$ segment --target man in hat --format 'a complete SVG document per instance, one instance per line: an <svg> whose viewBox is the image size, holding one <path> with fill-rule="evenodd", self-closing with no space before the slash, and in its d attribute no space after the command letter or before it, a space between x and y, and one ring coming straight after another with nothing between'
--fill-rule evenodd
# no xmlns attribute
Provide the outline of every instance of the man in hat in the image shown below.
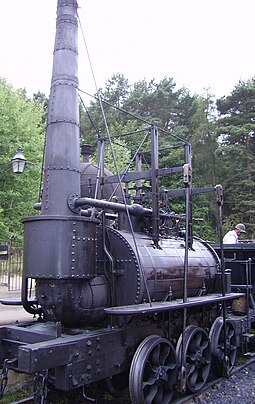
<svg viewBox="0 0 255 404"><path fill-rule="evenodd" d="M223 239L223 244L233 244L238 243L238 238L243 232L244 234L246 233L245 226L244 224L240 223L238 224L237 224L233 230L231 230L227 233L226 234Z"/></svg>

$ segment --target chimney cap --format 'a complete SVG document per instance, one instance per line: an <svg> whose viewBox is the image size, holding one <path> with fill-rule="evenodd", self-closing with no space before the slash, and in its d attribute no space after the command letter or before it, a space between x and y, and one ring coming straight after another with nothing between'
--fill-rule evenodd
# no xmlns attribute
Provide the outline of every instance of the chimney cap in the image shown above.
<svg viewBox="0 0 255 404"><path fill-rule="evenodd" d="M91 153L91 146L88 144L83 144L81 147L81 154L84 155L90 155Z"/></svg>

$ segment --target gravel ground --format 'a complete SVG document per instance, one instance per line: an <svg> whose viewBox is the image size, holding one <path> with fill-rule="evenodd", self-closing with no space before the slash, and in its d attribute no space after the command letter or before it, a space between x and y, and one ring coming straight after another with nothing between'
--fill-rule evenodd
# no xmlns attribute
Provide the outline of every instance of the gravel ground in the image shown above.
<svg viewBox="0 0 255 404"><path fill-rule="evenodd" d="M241 370L229 378L223 380L220 384L216 386L210 391L203 393L199 398L198 402L202 404L203 403L214 403L221 404L238 402L238 404L255 404L255 362L246 368Z"/></svg>

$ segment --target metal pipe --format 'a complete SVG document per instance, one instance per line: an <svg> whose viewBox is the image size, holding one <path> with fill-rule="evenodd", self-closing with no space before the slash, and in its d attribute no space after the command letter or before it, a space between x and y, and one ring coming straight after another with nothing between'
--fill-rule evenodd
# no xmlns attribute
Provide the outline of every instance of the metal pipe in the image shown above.
<svg viewBox="0 0 255 404"><path fill-rule="evenodd" d="M90 206L97 207L95 208L107 209L112 210L118 212L125 212L128 210L131 215L138 216L151 216L152 214L152 210L150 209L144 208L140 205L137 204L129 205L102 200L85 197L81 197L83 198L79 198L75 199L74 203L75 207Z"/></svg>

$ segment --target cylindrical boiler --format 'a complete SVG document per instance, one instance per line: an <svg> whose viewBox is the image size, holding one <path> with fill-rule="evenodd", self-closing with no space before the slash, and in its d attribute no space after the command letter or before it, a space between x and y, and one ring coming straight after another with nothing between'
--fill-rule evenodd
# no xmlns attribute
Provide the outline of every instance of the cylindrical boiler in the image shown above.
<svg viewBox="0 0 255 404"><path fill-rule="evenodd" d="M145 284L146 281L151 298L160 301L166 298L170 289L174 299L183 297L184 260L185 248L184 240L180 238L172 238L160 239L159 248L155 248L153 241L150 237L144 234L135 233L133 238L131 233L123 231L118 231L114 229L109 229L108 233L110 249L114 264L114 271L116 275L116 300L115 305L120 305L137 304L148 300ZM219 261L218 257L208 244L199 240L194 240L193 248L188 253L188 296L197 296L202 289L208 293L213 291L216 273L219 269Z"/></svg>

